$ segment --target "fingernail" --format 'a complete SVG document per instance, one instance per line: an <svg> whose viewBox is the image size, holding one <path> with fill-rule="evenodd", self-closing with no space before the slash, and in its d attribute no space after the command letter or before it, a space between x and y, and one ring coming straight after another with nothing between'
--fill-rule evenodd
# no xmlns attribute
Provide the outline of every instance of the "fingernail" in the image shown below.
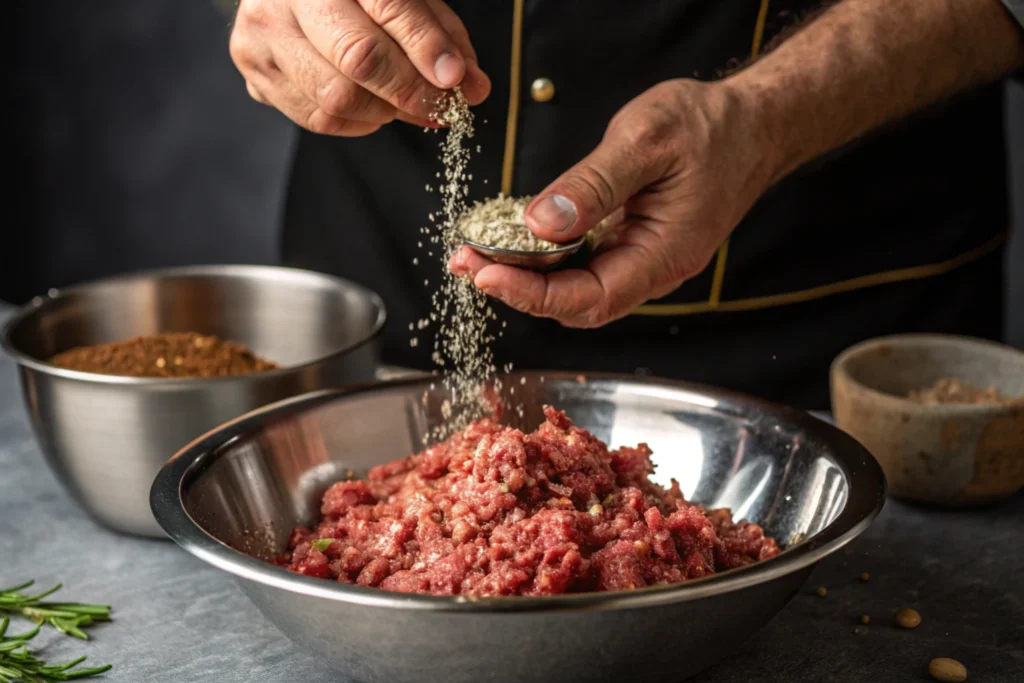
<svg viewBox="0 0 1024 683"><path fill-rule="evenodd" d="M454 254L449 263L449 271L453 274L459 277L466 277L470 272L465 262L465 258L461 251Z"/></svg>
<svg viewBox="0 0 1024 683"><path fill-rule="evenodd" d="M502 292L498 289L494 287L483 287L484 293L493 298L501 300L502 298Z"/></svg>
<svg viewBox="0 0 1024 683"><path fill-rule="evenodd" d="M556 232L563 232L571 228L577 218L577 214L572 202L562 195L549 195L541 200L532 208L531 215L537 223L546 229Z"/></svg>
<svg viewBox="0 0 1024 683"><path fill-rule="evenodd" d="M435 75L438 81L445 87L452 87L459 84L465 73L465 65L463 61L455 55L449 53L445 53L440 56L435 64Z"/></svg>

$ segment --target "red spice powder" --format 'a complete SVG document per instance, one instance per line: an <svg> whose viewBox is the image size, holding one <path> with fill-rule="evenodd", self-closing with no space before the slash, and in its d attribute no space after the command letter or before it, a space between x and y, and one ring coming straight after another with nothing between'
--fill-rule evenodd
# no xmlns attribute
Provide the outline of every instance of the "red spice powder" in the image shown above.
<svg viewBox="0 0 1024 683"><path fill-rule="evenodd" d="M192 333L168 333L130 339L125 341L74 348L59 354L48 360L51 364L67 369L104 374L137 377L162 377L167 378L184 377L203 378L249 374L279 367L276 363L260 358L244 345L222 340L215 336Z"/></svg>

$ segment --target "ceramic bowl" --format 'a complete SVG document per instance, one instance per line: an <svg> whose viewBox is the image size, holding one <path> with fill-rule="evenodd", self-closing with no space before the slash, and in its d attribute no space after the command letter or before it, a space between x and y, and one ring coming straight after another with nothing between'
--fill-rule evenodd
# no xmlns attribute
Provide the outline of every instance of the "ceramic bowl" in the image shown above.
<svg viewBox="0 0 1024 683"><path fill-rule="evenodd" d="M837 425L861 442L883 466L893 496L920 502L950 505L984 504L1013 495L1024 486L1024 353L1010 347L979 339L941 335L900 335L867 340L839 354L831 368L832 409ZM998 404L971 404L965 403L923 404L907 398L910 391L928 388L943 378L955 378L981 389L992 387L1011 400Z"/></svg>

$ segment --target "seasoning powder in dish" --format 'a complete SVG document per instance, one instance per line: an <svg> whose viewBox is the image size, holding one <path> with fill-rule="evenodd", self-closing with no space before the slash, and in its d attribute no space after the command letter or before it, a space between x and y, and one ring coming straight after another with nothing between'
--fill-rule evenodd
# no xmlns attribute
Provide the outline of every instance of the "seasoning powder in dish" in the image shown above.
<svg viewBox="0 0 1024 683"><path fill-rule="evenodd" d="M465 212L459 223L460 232L466 239L481 245L517 251L548 251L558 248L559 244L546 241L535 236L525 225L525 211L533 197L529 196L514 198L499 194L496 198L476 203Z"/></svg>

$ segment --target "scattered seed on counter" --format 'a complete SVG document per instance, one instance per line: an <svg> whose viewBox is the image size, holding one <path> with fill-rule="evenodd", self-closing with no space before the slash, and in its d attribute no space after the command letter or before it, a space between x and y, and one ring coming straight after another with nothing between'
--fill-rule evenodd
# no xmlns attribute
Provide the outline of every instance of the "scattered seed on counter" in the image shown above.
<svg viewBox="0 0 1024 683"><path fill-rule="evenodd" d="M967 671L963 664L956 660L951 658L939 657L931 660L928 669L931 676L936 680L946 683L959 683L967 679Z"/></svg>
<svg viewBox="0 0 1024 683"><path fill-rule="evenodd" d="M860 633L860 629L857 627L856 626L853 630L854 635L855 634L859 634Z"/></svg>
<svg viewBox="0 0 1024 683"><path fill-rule="evenodd" d="M858 577L861 582L868 582L870 578L870 577L869 573L865 572L861 572Z"/></svg>
<svg viewBox="0 0 1024 683"><path fill-rule="evenodd" d="M920 614L916 610L909 608L902 608L895 614L895 621L900 627L910 629L916 628L922 621Z"/></svg>
<svg viewBox="0 0 1024 683"><path fill-rule="evenodd" d="M816 594L820 597L826 597L828 594L827 588L823 586L819 586L816 590Z"/></svg>
<svg viewBox="0 0 1024 683"><path fill-rule="evenodd" d="M869 624L870 622L870 616L868 615L862 615L860 618L860 622L865 625Z"/></svg>

